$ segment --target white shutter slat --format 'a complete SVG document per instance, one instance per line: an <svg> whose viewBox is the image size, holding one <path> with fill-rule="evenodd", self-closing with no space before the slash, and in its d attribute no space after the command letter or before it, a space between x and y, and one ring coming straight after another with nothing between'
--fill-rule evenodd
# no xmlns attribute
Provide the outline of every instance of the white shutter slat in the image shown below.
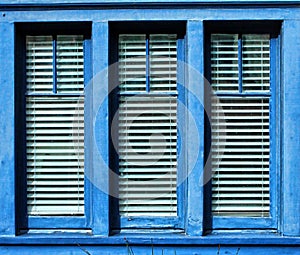
<svg viewBox="0 0 300 255"><path fill-rule="evenodd" d="M269 156L270 148L269 125L269 98L246 98L238 97L234 98L226 97L222 97L212 102L212 151L212 169L213 173L212 184L212 211L213 215L224 216L242 216L263 217L268 216L270 208L269 179Z"/></svg>

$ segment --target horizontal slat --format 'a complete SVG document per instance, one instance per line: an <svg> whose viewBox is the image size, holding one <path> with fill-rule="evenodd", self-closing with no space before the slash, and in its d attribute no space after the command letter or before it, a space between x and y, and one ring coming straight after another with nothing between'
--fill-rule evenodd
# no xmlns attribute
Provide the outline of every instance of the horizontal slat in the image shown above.
<svg viewBox="0 0 300 255"><path fill-rule="evenodd" d="M148 206L157 206L161 205L162 207L167 209L168 210L166 211L171 210L165 205L171 202L168 199L164 200L156 200L158 199L153 200L139 199L140 200L135 199L131 199L130 202L125 202L122 200L121 199L120 205L126 207L126 206L135 207L135 206L141 208L143 204L145 207L145 212L146 211L150 209L148 208L150 207L146 208ZM162 210L160 207L158 210Z"/></svg>
<svg viewBox="0 0 300 255"><path fill-rule="evenodd" d="M225 206L227 205L222 205L222 209L218 207L215 208L216 211L226 211L231 214L233 213L231 212L236 212L238 211L242 213L242 211L250 213L251 212L256 212L259 216L263 213L261 212L267 212L269 211L269 207L268 204L261 206L260 204L254 204L252 207L250 203L249 205L239 205L241 206L235 205L231 205ZM237 215L236 213L235 215Z"/></svg>
<svg viewBox="0 0 300 255"><path fill-rule="evenodd" d="M130 198L130 200L136 200L140 201L140 203L145 200L147 201L148 200L153 199L157 199L157 194L153 193L146 193L142 194L136 193L138 194L131 193L129 194L125 192L124 194L120 194L119 197L121 199L122 203L126 203L126 201L122 199ZM176 193L172 194L166 193L165 196L167 196L169 199L170 197L174 198L174 204L176 201Z"/></svg>
<svg viewBox="0 0 300 255"><path fill-rule="evenodd" d="M174 210L170 210L171 206L176 207L176 204L170 204L169 206L157 205L152 204L151 207L152 208L149 208L149 204L143 204L145 205L140 205L122 206L127 210L123 212L128 214L133 215L129 213L136 213L137 215L141 215L141 213L147 214L155 212L163 212L173 217L176 211ZM122 214L122 211L120 211L121 212ZM153 216L155 216L154 214Z"/></svg>
<svg viewBox="0 0 300 255"><path fill-rule="evenodd" d="M34 167L27 167L27 173L29 174L34 173L43 174L41 173L50 174L58 174L58 168L56 167L45 167L43 166L39 167L34 165ZM65 168L65 172L74 174L72 173L78 174L78 171L84 171L82 168L78 169L78 165L77 165L73 167L69 167ZM82 159L81 163L83 167L83 165L84 161ZM63 166L60 168L64 168ZM60 173L64 173L64 172L60 172Z"/></svg>
<svg viewBox="0 0 300 255"><path fill-rule="evenodd" d="M228 187L214 185L214 186L212 190L214 194L215 192L215 199L213 199L213 206L217 206L219 204L215 201L221 200L218 198L218 194L227 193L234 193L236 194L241 193L241 195L247 192L248 193L253 195L253 197L259 197L260 195L261 194L266 193L264 194L269 194L269 186L263 187L261 184L259 188L256 186L245 187L247 186L241 187L243 186L237 187L237 186L233 188L233 187L228 186Z"/></svg>
<svg viewBox="0 0 300 255"><path fill-rule="evenodd" d="M35 194L39 194L48 195L53 197L54 196L58 193L64 193L62 194L68 193L71 192L69 193L79 194L84 193L84 186L79 186L78 188L78 185L74 186L69 185L67 188L67 193L66 191L66 186L58 186L52 185L54 186L44 185L38 185L40 186L29 187L27 192L32 196ZM48 192L52 190L53 190L53 194Z"/></svg>

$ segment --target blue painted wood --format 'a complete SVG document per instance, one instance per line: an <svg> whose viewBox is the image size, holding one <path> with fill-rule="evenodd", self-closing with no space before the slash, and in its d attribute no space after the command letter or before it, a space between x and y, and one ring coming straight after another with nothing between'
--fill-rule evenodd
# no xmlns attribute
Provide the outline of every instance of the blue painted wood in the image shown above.
<svg viewBox="0 0 300 255"><path fill-rule="evenodd" d="M185 147L186 135L185 131L186 125L186 118L185 114L187 102L185 94L185 89L184 84L186 84L186 72L185 68L186 54L186 37L178 35L177 40L177 103L177 166L177 193L178 227L184 230L185 221L186 217L187 199L186 200L187 192L187 180L186 167L187 169L186 160L186 145Z"/></svg>
<svg viewBox="0 0 300 255"><path fill-rule="evenodd" d="M85 158L85 162L84 166L85 170L84 187L84 193L85 213L86 221L84 224L85 227L91 228L92 210L92 195L91 190L92 184L90 179L88 173L91 173L92 165L92 152L91 150L93 142L90 135L93 131L93 126L91 122L92 115L92 94L90 89L91 85L91 81L93 76L92 73L92 45L91 38L89 37L84 39L84 88L85 86L84 95L84 125L85 139L84 137L85 147L84 152Z"/></svg>
<svg viewBox="0 0 300 255"><path fill-rule="evenodd" d="M15 140L14 99L14 52L14 25L10 23L0 23L0 71L0 82L1 86L0 101L1 102L0 113L1 118L0 125L0 135L1 139L0 148L0 170L1 174L0 183L0 199L1 203L0 218L0 235L15 235L15 187L15 151L14 144Z"/></svg>
<svg viewBox="0 0 300 255"><path fill-rule="evenodd" d="M241 34L239 34L238 39L238 73L239 79L238 81L239 93L242 93L243 91L243 81L242 77L243 69L243 57L242 59L243 49L242 38Z"/></svg>
<svg viewBox="0 0 300 255"><path fill-rule="evenodd" d="M29 217L28 218L28 226L29 228L38 229L63 229L61 228L70 229L77 229L84 228L86 225L86 217L82 217L62 216L48 216L44 217L38 216L31 216Z"/></svg>
<svg viewBox="0 0 300 255"><path fill-rule="evenodd" d="M202 47L198 47L199 45L203 45L204 39L203 21L188 21L187 26L187 65L188 70L187 91L188 109L192 116L187 116L186 134L187 138L186 143L187 157L187 161L186 165L188 170L187 174L188 188L187 194L186 231L189 235L202 235L203 227L202 225L203 221L203 178L202 180L204 169L204 143L203 139L204 135L204 101L204 80L202 76L204 72L203 53Z"/></svg>
<svg viewBox="0 0 300 255"><path fill-rule="evenodd" d="M281 96L279 79L280 81L280 66L279 64L281 59L280 56L280 35L277 35L270 38L270 80L270 91L271 95L270 100L270 163L270 216L272 220L272 225L278 230L278 224L280 220L281 215L280 204L280 183L281 170L280 153L280 148L281 135L280 131L281 123L280 119L281 105L280 100Z"/></svg>
<svg viewBox="0 0 300 255"><path fill-rule="evenodd" d="M63 228L68 229L76 229L85 228L91 225L88 222L90 218L90 207L89 209L90 203L89 199L90 195L89 182L85 179L85 190L86 188L85 197L85 213L88 213L83 216L31 216L27 217L26 215L27 226L16 226L23 229L27 228L32 229L52 229L59 229ZM53 96L57 96L57 58L56 54L57 46L57 34L52 34L53 39L52 43L53 51L52 66L53 64L53 81L52 94L43 93L39 94L33 94L36 96L47 96L45 97ZM91 59L89 47L85 47L85 53L89 53L86 57L84 54L84 62ZM80 93L71 93L69 94L59 94L61 95L70 97L75 96L84 96ZM84 76L86 84L86 79L90 79L91 75L89 72L85 72ZM89 70L91 64L85 63L84 66L85 70ZM26 170L25 165L23 169L18 169L18 171L24 171L26 177ZM39 32L41 34L49 33L49 31L45 30ZM23 52L25 52L24 45L20 46L22 47ZM62 26L57 26L57 29L62 29ZM26 194L27 185L23 191ZM24 107L20 109L24 114ZM85 39L84 45L88 44ZM25 218L25 213L21 216ZM27 199L26 195L23 199ZM17 93L20 93L19 89ZM85 160L86 163L89 160ZM31 95L27 94L26 96ZM80 31L76 32L80 33ZM89 216L89 218L86 217Z"/></svg>
<svg viewBox="0 0 300 255"><path fill-rule="evenodd" d="M234 246L232 247L215 245L211 247L203 247L199 246L188 248L188 252L186 247L168 246L167 247L161 246L154 247L148 246L149 247L141 246L132 246L129 244L130 249L133 253L129 253L126 245L119 247L99 246L101 247L87 246L79 244L73 244L72 246L64 247L55 246L35 247L31 246L25 247L1 247L0 250L1 254L12 255L18 254L27 255L32 255L44 253L44 254L57 255L67 255L71 254L73 255L96 254L106 255L115 254L113 255L137 254L152 255L150 254L159 255L163 254L166 255L185 255L189 254L198 255L214 255L218 254L223 255L228 254L251 255L255 254L260 255L269 254L267 255L272 255L283 254L281 255L299 254L299 248L295 247L257 247L253 248L248 246L244 247Z"/></svg>
<svg viewBox="0 0 300 255"><path fill-rule="evenodd" d="M113 60L112 62L116 61L117 56L113 56L117 52L116 48L117 48L116 40L118 33L124 33L124 28L127 33L137 33L146 34L146 85L144 91L135 93L129 92L119 92L117 96L116 92L112 99L112 103L118 104L118 96L135 96L139 95L146 96L161 96L165 97L167 95L184 98L184 95L179 95L179 93L184 93L184 90L180 89L176 92L161 93L157 92L151 92L150 81L150 60L149 56L150 52L150 43L149 38L151 33L176 33L178 37L177 44L177 52L178 58L182 61L184 58L185 51L184 53L183 43L178 41L183 41L183 34L185 33L183 23L177 27L173 27L175 23L169 22L168 24L164 23L157 23L156 27L152 23L144 22L138 25L127 28L132 24L126 23L120 26L111 27L111 33L112 37L116 37L112 41L110 49L111 50L110 54ZM151 228L155 229L160 228L164 229L173 228L183 228L183 221L182 217L183 213L183 205L182 201L186 201L183 194L185 186L181 185L177 189L177 195L182 200L178 200L178 217L120 217L118 214L118 202L114 207L114 216L113 229L147 229ZM184 69L180 63L179 68L181 67L181 73L177 75L177 79L182 81L184 73ZM185 167L178 168L178 180L180 180L179 176L184 175ZM183 120L181 115L178 119L179 126ZM117 155L112 157L112 162L117 160ZM184 163L179 161L181 160L180 156L177 160L179 164L183 165ZM118 71L115 69L114 75L118 77ZM111 110L110 114L116 110ZM180 107L178 107L178 111L180 112ZM115 79L115 76L110 79ZM111 105L111 108L116 106ZM114 167L118 169L118 166Z"/></svg>
<svg viewBox="0 0 300 255"><path fill-rule="evenodd" d="M282 255L299 254L299 247L286 247L288 248L280 247L251 247L247 246L243 247L235 246L232 247L215 245L211 247L194 246L187 249L186 247L168 246L167 247L163 246L133 246L129 244L128 248L126 245L113 247L105 246L88 246L80 244L74 244L68 247L54 246L36 247L32 246L20 247L0 247L1 254L12 255L18 254L27 255L43 254L56 255L68 255L70 254L75 255L94 254L109 255L113 254L115 255L136 254L152 255L150 254L159 255L163 254L166 255L185 255L189 254L198 255L214 255L218 254L223 255L227 254L250 255L256 254L261 255L267 254L270 255L275 255L280 254ZM130 246L132 253L128 252Z"/></svg>
<svg viewBox="0 0 300 255"><path fill-rule="evenodd" d="M242 35L239 34L238 50L239 78L239 92L215 93L219 97L249 97L270 98L270 166L269 170L270 186L270 217L261 218L249 217L213 217L212 223L213 229L261 229L265 228L270 229L276 229L278 220L277 208L280 206L277 189L278 185L278 175L280 175L280 170L275 167L277 167L276 160L277 162L276 153L280 148L276 141L281 138L276 135L277 120L276 115L279 109L279 104L276 104L276 96L277 86L276 78L277 70L279 67L276 63L279 56L277 51L278 35L270 31L268 32L273 35L270 39L270 92L259 92L243 93L242 75ZM254 29L256 28L252 27L250 28Z"/></svg>
<svg viewBox="0 0 300 255"><path fill-rule="evenodd" d="M92 50L93 68L93 80L86 89L89 90L88 94L90 97L85 100L93 100L92 111L92 119L90 119L93 130L91 134L92 150L92 165L87 175L91 184L92 204L92 223L93 233L96 235L100 235L107 236L109 232L109 174L111 170L109 168L109 128L108 109L109 102L108 98L109 84L108 78L109 40L108 36L109 32L108 22L95 22L92 26Z"/></svg>
<svg viewBox="0 0 300 255"><path fill-rule="evenodd" d="M131 232L113 235L108 238L101 237L97 237L88 233L69 233L62 231L56 230L54 231L45 231L41 233L28 234L24 234L20 236L12 237L3 236L0 240L0 246L11 245L70 245L78 243L88 245L112 245L121 246L125 244L125 238L131 245L169 245L186 246L188 247L195 246L224 245L234 245L243 246L247 245L254 246L269 246L286 247L291 246L300 247L300 237L283 237L275 233L263 231L259 231L251 233L248 231L239 231L237 230L233 233L229 231L221 233L216 233L201 237L192 237L188 236L183 233L173 233L172 231L154 232L156 231Z"/></svg>
<svg viewBox="0 0 300 255"><path fill-rule="evenodd" d="M44 22L75 21L89 21L100 22L101 20L120 21L127 21L148 20L155 21L172 20L177 21L188 20L192 20L196 17L202 17L206 20L230 20L261 20L263 16L264 20L278 20L289 19L300 15L300 10L297 8L288 7L280 8L276 5L267 9L255 7L225 8L220 10L220 7L211 7L211 9L203 8L194 8L186 10L183 10L179 8L161 9L151 8L146 11L140 12L134 9L132 10L125 11L121 9L116 10L112 9L96 10L86 10L83 8L77 8L66 10L61 9L51 12L46 12L43 10L26 10L26 16L24 13L13 10L4 9L2 12L2 21L25 22Z"/></svg>
<svg viewBox="0 0 300 255"><path fill-rule="evenodd" d="M300 235L300 167L300 159L299 155L300 147L299 123L300 117L300 109L299 105L300 99L300 88L299 83L300 77L300 34L294 31L300 31L300 22L297 20L287 20L283 23L282 42L282 84L282 88L281 92L282 96L282 129L283 138L282 143L283 149L281 157L283 166L282 171L282 187L281 191L282 197L282 230L284 235Z"/></svg>
<svg viewBox="0 0 300 255"><path fill-rule="evenodd" d="M129 5L146 4L150 5L157 4L166 4L170 5L175 4L202 4L206 5L208 4L217 5L240 4L238 5L261 4L296 4L300 1L290 0L281 0L277 1L273 0L154 0L150 1L144 0L134 0L130 1L126 0L88 0L84 1L85 3L81 0L74 0L70 1L66 0L52 0L51 5L70 5L75 4L80 5L84 4L97 5L122 5L120 4ZM45 0L1 0L0 4L7 5L19 5L23 6L30 5L49 5L49 1Z"/></svg>
<svg viewBox="0 0 300 255"><path fill-rule="evenodd" d="M267 9L254 6L238 8L220 8L226 1L215 1L216 5L212 8L170 9L165 9L121 10L105 9L107 10L76 9L51 11L23 9L27 12L22 12L3 10L0 25L0 81L1 89L0 100L1 104L0 111L1 117L0 128L1 132L0 155L1 172L0 189L1 208L0 213L0 234L7 236L15 233L14 169L15 165L14 156L14 79L14 22L59 21L93 21L92 57L93 61L93 75L102 74L94 79L102 89L88 90L87 98L94 97L95 107L99 106L96 101L101 102L101 109L95 123L90 120L88 125L94 126L97 134L90 132L87 138L96 156L89 153L88 158L92 163L86 174L93 187L90 192L93 196L92 225L95 235L107 236L109 227L108 218L108 197L105 189L108 185L107 107L108 103L100 97L98 93L107 93L107 73L103 70L107 67L108 53L108 24L100 20L188 20L188 63L193 65L197 71L201 71L203 56L201 51L203 32L202 21L191 21L197 18L207 20L257 20L261 19L272 20L284 20L283 30L281 71L282 79L277 81L278 90L276 104L282 104L281 115L276 111L277 120L283 124L276 128L277 144L278 158L277 169L281 167L283 177L280 191L282 202L281 231L287 236L300 236L300 226L299 153L300 149L299 130L300 111L299 107L300 51L299 21L295 19L300 15L299 9L291 7L278 8L277 4L288 3L284 1L273 1L274 5ZM299 254L300 238L284 237L274 234L267 235L266 231L254 232L250 235L245 231L237 231L236 236L229 232L224 234L215 234L202 237L193 237L182 234L175 235L168 233L160 234L149 231L143 235L136 233L105 238L86 235L52 234L23 235L15 237L0 237L1 245L13 244L9 246L2 246L0 250L1 254L56 254L85 254L76 244L89 244L88 250L95 254L127 254L124 237L128 238L130 245L139 244L139 247L132 247L135 254L151 254L151 243L158 245L166 245L164 254L174 254L174 244L176 244L176 254L217 254L217 246L221 244L220 254L236 254L236 249L241 246L240 254ZM202 235L202 210L201 205L203 197L201 186L198 182L201 156L189 177L189 188L186 227L188 234ZM188 79L194 89L188 93L189 105L201 131L201 123L202 109L197 100L203 94L199 90L203 81L195 80L192 71ZM18 0L2 0L0 4L26 3ZM195 137L189 136L189 150L194 150ZM68 5L80 2L75 0L71 2L62 0L58 2ZM155 247L155 253L161 254L161 247ZM43 0L25 2L45 4ZM63 246L40 247L44 245L59 244ZM34 246L20 247L16 244L30 244ZM87 121L94 117L92 109ZM264 3L272 1L253 1L253 3ZM243 5L245 2L231 1ZM98 248L95 244L104 245ZM53 0L54 5L59 0ZM232 244L236 247L227 247ZM287 1L295 3L300 1ZM193 121L189 120L187 126ZM99 149L100 153L95 153Z"/></svg>
<svg viewBox="0 0 300 255"><path fill-rule="evenodd" d="M149 46L150 47L149 43L150 39L149 40L149 35L147 32L146 37L146 92L150 92L150 50Z"/></svg>
<svg viewBox="0 0 300 255"><path fill-rule="evenodd" d="M243 229L274 229L274 221L277 219L269 218L249 217L215 217L217 216L213 217L212 223L213 229Z"/></svg>
<svg viewBox="0 0 300 255"><path fill-rule="evenodd" d="M52 44L53 56L52 64L53 68L53 85L52 90L53 94L56 94L57 92L57 51L56 53L57 49L57 36L55 36L54 35Z"/></svg>
<svg viewBox="0 0 300 255"><path fill-rule="evenodd" d="M136 229L140 228L147 229L175 229L180 227L181 225L178 217L120 217L120 225L122 229Z"/></svg>

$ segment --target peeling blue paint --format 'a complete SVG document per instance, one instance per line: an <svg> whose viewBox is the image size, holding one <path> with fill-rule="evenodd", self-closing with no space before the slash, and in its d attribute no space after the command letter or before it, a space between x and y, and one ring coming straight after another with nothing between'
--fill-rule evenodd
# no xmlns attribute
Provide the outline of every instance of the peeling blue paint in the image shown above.
<svg viewBox="0 0 300 255"><path fill-rule="evenodd" d="M128 254L125 237L134 254L149 254L160 255L203 254L207 255L226 254L242 255L253 254L300 254L300 127L299 123L300 113L300 1L276 1L266 0L256 1L212 0L208 1L192 0L121 1L113 0L89 0L84 2L80 0L65 1L59 0L48 1L44 0L1 0L0 5L0 114L1 118L0 127L1 142L0 147L0 197L1 201L0 220L0 254L84 254ZM14 56L15 52L16 24L27 22L33 26L37 22L92 22L91 50L88 54L92 57L90 70L93 75L103 72L109 65L109 26L111 21L185 21L187 26L186 61L200 73L204 73L204 36L205 30L204 21L225 20L277 20L282 22L280 53L277 90L280 113L279 117L280 127L277 131L278 157L281 161L277 164L278 170L279 185L276 198L278 229L262 229L258 231L236 229L236 230L205 235L203 203L204 195L203 188L199 183L201 166L203 165L203 155L200 156L190 176L188 191L187 212L185 226L181 233L168 232L164 233L133 231L128 233L115 234L111 232L109 200L107 193L95 185L90 188L93 195L90 221L86 226L89 230L87 234L71 233L17 233L18 226L16 213L19 206L15 199L16 163L15 133L17 129L15 117L15 83L18 70L14 70L17 60ZM89 152L94 160L89 167L91 171L97 169L99 185L108 188L109 180L107 164L109 160L108 130L101 127L108 127L108 101L103 101L99 115L99 123L95 126L102 130L96 138L97 144L101 144L102 164L90 150ZM197 88L192 76L187 79L199 98L203 98L203 91ZM202 113L204 108L190 98L191 111ZM106 73L101 79L104 90L108 90L108 77ZM203 118L200 114L196 119L204 137ZM189 136L188 144L192 149L193 141ZM88 145L96 147L92 138ZM87 91L92 94L98 91ZM89 130L93 128L90 122ZM237 226L242 223L236 221Z"/></svg>

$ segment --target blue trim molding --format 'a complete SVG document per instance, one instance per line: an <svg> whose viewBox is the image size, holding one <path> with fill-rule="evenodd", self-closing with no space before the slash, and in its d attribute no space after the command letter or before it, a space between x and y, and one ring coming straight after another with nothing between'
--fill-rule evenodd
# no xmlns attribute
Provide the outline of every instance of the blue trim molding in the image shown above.
<svg viewBox="0 0 300 255"><path fill-rule="evenodd" d="M0 80L1 88L0 101L1 103L0 112L2 120L0 123L0 132L1 136L0 151L1 176L0 183L1 188L0 191L0 195L2 206L0 213L0 234L5 235L14 235L15 231L15 187L15 150L14 146L15 136L15 121L13 117L15 112L14 105L14 72L14 25L9 23L0 23L0 30L1 33L0 40L1 45L0 50L0 67L1 71Z"/></svg>

